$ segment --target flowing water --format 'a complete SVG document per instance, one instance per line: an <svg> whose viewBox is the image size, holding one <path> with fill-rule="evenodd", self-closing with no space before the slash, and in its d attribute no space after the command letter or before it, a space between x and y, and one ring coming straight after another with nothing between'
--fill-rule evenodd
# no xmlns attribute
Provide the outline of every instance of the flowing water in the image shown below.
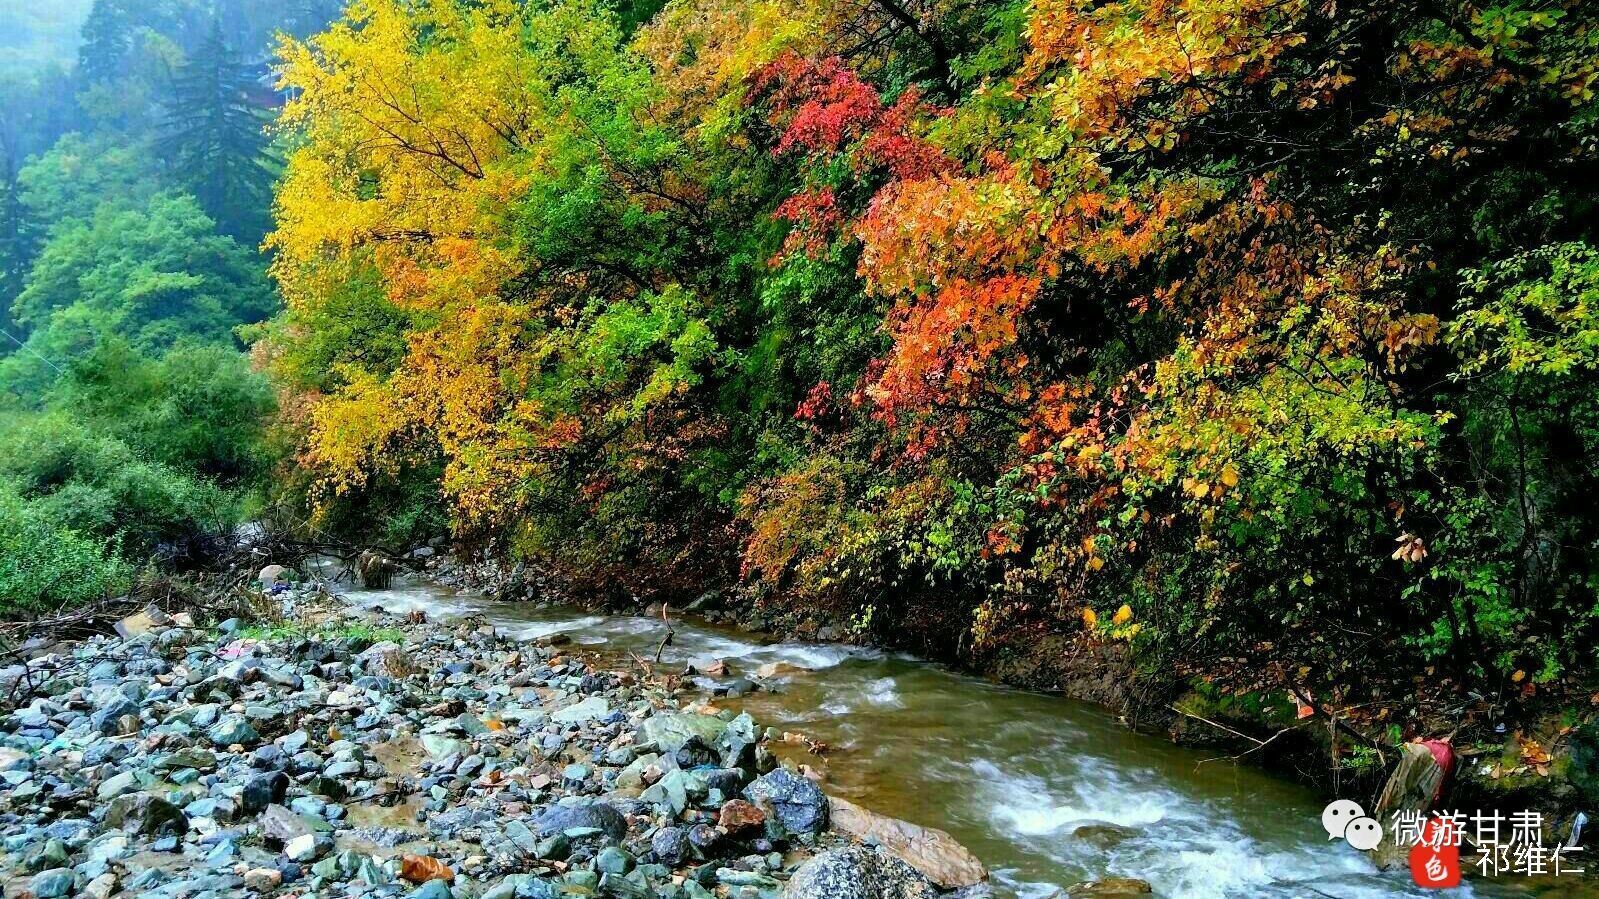
<svg viewBox="0 0 1599 899"><path fill-rule="evenodd" d="M949 831L989 866L1001 899L1041 899L1074 882L1112 876L1141 877L1167 899L1252 899L1256 897L1374 897L1439 895L1412 887L1408 872L1378 874L1361 853L1339 841L1330 843L1318 820L1322 804L1312 792L1264 773L1177 747L1157 737L1134 734L1096 706L1003 687L909 657L836 644L768 642L738 631L676 619L674 640L661 656L675 671L692 659L722 658L742 675L769 661L793 666L768 682L776 689L720 704L748 710L759 722L826 742L830 752L801 759L825 771L827 790L878 812ZM559 632L597 651L653 657L665 629L659 620L502 603L421 583L381 591L351 590L345 596L356 605L403 613L417 608L435 617L477 613L505 631L529 640ZM1469 885L1448 896L1599 896L1587 879L1565 877L1537 883L1516 879ZM1107 849L1072 836L1080 826L1106 823L1129 827L1134 834Z"/></svg>

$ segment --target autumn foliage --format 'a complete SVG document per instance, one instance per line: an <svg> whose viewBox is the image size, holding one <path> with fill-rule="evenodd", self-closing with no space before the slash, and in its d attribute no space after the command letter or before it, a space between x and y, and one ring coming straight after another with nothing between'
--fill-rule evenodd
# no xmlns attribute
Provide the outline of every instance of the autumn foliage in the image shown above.
<svg viewBox="0 0 1599 899"><path fill-rule="evenodd" d="M1552 680L1591 665L1599 520L1579 499L1592 490L1595 257L1597 23L1591 5L1191 0L968 2L674 0L632 34L603 4L357 0L342 26L281 48L293 145L269 243L288 308L260 349L304 410L303 462L326 509L418 471L433 472L460 535L613 586L674 596L737 583L782 605L943 627L936 637L978 653L1038 627L1136 641L1181 667L1225 656L1314 691L1347 689L1360 659L1381 654L1471 680L1529 668ZM318 338L332 321L347 335L336 347Z"/></svg>

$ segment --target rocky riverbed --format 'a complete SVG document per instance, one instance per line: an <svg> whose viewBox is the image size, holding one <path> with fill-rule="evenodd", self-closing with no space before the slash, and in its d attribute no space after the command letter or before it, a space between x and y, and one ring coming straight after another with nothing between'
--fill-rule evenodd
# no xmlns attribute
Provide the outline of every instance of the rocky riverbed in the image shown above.
<svg viewBox="0 0 1599 899"><path fill-rule="evenodd" d="M0 845L7 897L87 897L413 896L419 899L603 896L631 899L851 899L980 895L986 873L974 857L945 835L829 799L816 783L772 752L774 735L749 717L703 705L641 672L604 671L566 646L513 641L486 624L351 611L319 594L279 588L270 598L283 614L270 627L229 620L214 624L150 612L123 622L122 634L66 645L0 672ZM1085 886L1145 890L1147 884Z"/></svg>

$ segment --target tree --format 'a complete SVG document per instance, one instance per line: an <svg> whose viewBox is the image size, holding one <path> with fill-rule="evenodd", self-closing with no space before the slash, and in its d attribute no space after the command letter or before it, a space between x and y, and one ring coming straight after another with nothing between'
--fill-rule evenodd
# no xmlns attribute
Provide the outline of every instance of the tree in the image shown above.
<svg viewBox="0 0 1599 899"><path fill-rule="evenodd" d="M265 148L264 128L269 117L251 100L256 94L256 72L240 62L223 38L220 20L213 20L211 32L174 75L163 138L156 144L200 202L201 207L227 233L252 242L263 230L263 213L269 203L274 161Z"/></svg>
<svg viewBox="0 0 1599 899"><path fill-rule="evenodd" d="M161 351L186 338L207 342L230 342L234 326L262 320L274 307L273 295L251 251L219 233L191 197L163 194L136 208L101 207L90 220L70 220L55 228L32 266L27 285L12 308L17 321L32 332L28 340L35 362L13 357L7 364L36 366L40 356L60 366L97 344L102 334L119 334L143 352ZM50 372L38 371L38 376L53 380Z"/></svg>

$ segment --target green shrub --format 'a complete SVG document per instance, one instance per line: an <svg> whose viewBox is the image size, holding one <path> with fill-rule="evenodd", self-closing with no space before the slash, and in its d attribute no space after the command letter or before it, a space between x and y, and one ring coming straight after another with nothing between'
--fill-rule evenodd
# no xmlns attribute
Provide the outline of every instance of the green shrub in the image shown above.
<svg viewBox="0 0 1599 899"><path fill-rule="evenodd" d="M132 575L131 567L115 555L114 545L54 524L51 512L20 497L14 486L0 482L0 614L9 617L53 610L91 601L126 590Z"/></svg>
<svg viewBox="0 0 1599 899"><path fill-rule="evenodd" d="M226 530L236 519L239 500L235 494L167 465L149 461L122 440L95 432L61 413L17 419L0 439L0 477L10 480L18 494L60 526L88 536L104 539L116 537L131 558L148 554L160 545Z"/></svg>

